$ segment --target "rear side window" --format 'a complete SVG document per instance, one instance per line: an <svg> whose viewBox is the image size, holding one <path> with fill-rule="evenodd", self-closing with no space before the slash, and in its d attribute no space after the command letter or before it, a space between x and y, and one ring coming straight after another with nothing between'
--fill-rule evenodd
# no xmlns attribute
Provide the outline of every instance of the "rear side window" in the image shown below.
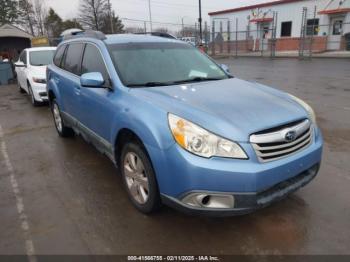
<svg viewBox="0 0 350 262"><path fill-rule="evenodd" d="M69 45L65 55L65 61L63 67L66 70L76 75L80 76L80 70L81 56L84 44L80 43L74 43Z"/></svg>
<svg viewBox="0 0 350 262"><path fill-rule="evenodd" d="M84 55L82 63L82 74L92 72L100 72L107 84L109 81L109 76L103 59L99 50L94 45L88 44L87 43L84 53Z"/></svg>
<svg viewBox="0 0 350 262"><path fill-rule="evenodd" d="M55 65L58 67L61 67L61 64L64 53L66 46L67 45L62 45L64 46L60 46L57 51L55 55L54 60L53 60Z"/></svg>

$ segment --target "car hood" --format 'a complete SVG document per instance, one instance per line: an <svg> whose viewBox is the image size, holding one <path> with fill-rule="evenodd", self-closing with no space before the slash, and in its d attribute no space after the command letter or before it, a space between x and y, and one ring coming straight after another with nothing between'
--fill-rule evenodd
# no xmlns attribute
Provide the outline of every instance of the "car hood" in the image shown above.
<svg viewBox="0 0 350 262"><path fill-rule="evenodd" d="M225 80L170 86L131 89L131 93L141 97L151 103L161 107L168 112L175 114L201 126L210 131L225 137L236 141L245 142L249 141L249 135L253 133L305 118L308 116L306 110L292 99L288 94L266 86L253 82L246 81L235 78Z"/></svg>

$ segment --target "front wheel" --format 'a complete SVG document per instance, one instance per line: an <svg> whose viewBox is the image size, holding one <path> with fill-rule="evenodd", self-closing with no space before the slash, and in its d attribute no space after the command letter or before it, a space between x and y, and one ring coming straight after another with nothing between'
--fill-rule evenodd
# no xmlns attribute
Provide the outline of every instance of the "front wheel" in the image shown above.
<svg viewBox="0 0 350 262"><path fill-rule="evenodd" d="M24 89L22 88L20 84L18 78L17 81L17 87L19 92L21 93L25 93Z"/></svg>
<svg viewBox="0 0 350 262"><path fill-rule="evenodd" d="M51 104L51 109L53 116L56 129L60 137L70 137L74 135L74 131L70 128L66 126L65 125L61 116L61 113L58 105L56 101L57 100L53 100Z"/></svg>
<svg viewBox="0 0 350 262"><path fill-rule="evenodd" d="M39 106L41 103L37 101L36 100L33 93L31 86L30 86L28 82L28 88L29 94L31 101L31 102L33 106Z"/></svg>
<svg viewBox="0 0 350 262"><path fill-rule="evenodd" d="M138 142L131 142L126 144L123 148L120 162L120 166L123 180L130 199L136 208L143 213L150 213L159 209L161 205L160 195L154 171L149 158L144 148Z"/></svg>

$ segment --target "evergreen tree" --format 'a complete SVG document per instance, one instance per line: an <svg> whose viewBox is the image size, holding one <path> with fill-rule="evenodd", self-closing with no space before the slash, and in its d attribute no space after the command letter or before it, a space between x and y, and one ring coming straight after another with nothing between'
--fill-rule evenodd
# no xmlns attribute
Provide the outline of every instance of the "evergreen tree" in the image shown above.
<svg viewBox="0 0 350 262"><path fill-rule="evenodd" d="M83 29L82 25L79 23L77 19L72 19L74 20L66 20L62 22L62 31L73 28Z"/></svg>
<svg viewBox="0 0 350 262"><path fill-rule="evenodd" d="M102 18L102 24L100 30L101 31L106 34L110 34L115 33L113 34L119 33L123 33L124 31L124 26L118 16L115 16L114 10L112 13L112 20L109 14L104 14ZM112 26L113 28L110 27Z"/></svg>
<svg viewBox="0 0 350 262"><path fill-rule="evenodd" d="M18 4L16 0L0 0L0 25L8 23L11 24L16 23L18 18L17 8L17 4Z"/></svg>
<svg viewBox="0 0 350 262"><path fill-rule="evenodd" d="M62 31L63 26L63 22L61 18L54 10L55 9L50 8L47 17L45 18L45 22L44 22L47 33L50 38L55 38L59 37Z"/></svg>

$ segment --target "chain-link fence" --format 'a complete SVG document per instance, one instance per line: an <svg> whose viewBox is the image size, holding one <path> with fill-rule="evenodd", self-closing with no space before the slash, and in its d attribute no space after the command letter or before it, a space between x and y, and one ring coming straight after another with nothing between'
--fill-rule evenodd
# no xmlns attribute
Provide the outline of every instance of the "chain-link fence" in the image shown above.
<svg viewBox="0 0 350 262"><path fill-rule="evenodd" d="M139 33L160 32L170 34L177 38L190 43L196 46L204 46L206 51L211 55L250 56L274 57L282 55L294 56L298 56L303 59L310 58L315 54L319 53L339 51L341 52L350 51L350 17L343 14L331 15L326 14L322 15L316 8L304 8L300 11L300 15L296 14L294 17L301 21L279 21L279 17L278 12L272 11L266 16L256 18L248 20L240 20L231 16L230 18L220 18L212 17L211 23L203 22L202 39L200 39L199 24L195 22L191 23L182 19L182 23L174 23L151 21L141 20L126 18L121 18L124 26L125 33ZM61 39L50 39L51 45L56 45Z"/></svg>
<svg viewBox="0 0 350 262"><path fill-rule="evenodd" d="M302 15L302 21L300 38L299 47L299 57L302 58L312 57L312 55L316 53L331 52L337 52L350 51L350 21L347 21L345 15L337 15L328 17L328 23L321 23L320 18L316 16L317 12L316 7L312 9L303 8Z"/></svg>
<svg viewBox="0 0 350 262"><path fill-rule="evenodd" d="M276 48L276 29L277 13L274 13L272 18L269 22L252 24L246 26L246 30L238 30L240 21L236 18L234 22L229 20L223 21L213 21L210 34L211 36L209 45L212 55L221 54L234 55L238 56L238 55L254 53L263 56L274 56Z"/></svg>
<svg viewBox="0 0 350 262"><path fill-rule="evenodd" d="M300 16L301 21L278 21L278 12L274 12L268 17L264 17L252 20L248 22L230 18L217 18L213 17L210 32L210 36L208 44L211 55L223 55L238 56L242 55L249 56L265 56L273 58L280 55L285 56L298 56L303 59L310 58L315 54L327 52L340 52L350 51L350 21L345 20L350 16L340 15L331 15L321 19L322 14L315 8L308 8L304 7L301 11ZM299 35L292 34L292 23L296 24L300 24ZM245 27L245 31L241 29Z"/></svg>

